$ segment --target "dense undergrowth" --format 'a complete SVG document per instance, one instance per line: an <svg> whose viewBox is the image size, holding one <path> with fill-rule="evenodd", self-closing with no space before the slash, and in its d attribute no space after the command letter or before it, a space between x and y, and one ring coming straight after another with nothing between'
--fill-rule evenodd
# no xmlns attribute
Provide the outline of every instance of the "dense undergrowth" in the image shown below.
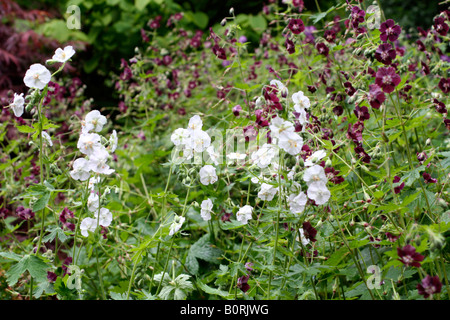
<svg viewBox="0 0 450 320"><path fill-rule="evenodd" d="M82 83L59 74L69 60L77 60L77 53L69 45L57 50L54 56L33 63L23 77L28 92L17 92L3 109L0 139L1 195L0 299L154 299L284 299L288 300L401 299L449 299L449 210L450 120L447 116L450 89L448 44L450 11L444 11L429 22L429 29L405 30L377 6L348 1L314 14L303 9L302 2L294 0L280 6L269 4L252 24L260 33L259 39L247 39L244 33L247 21L231 10L220 24L206 32L180 29L183 13L171 16L167 22L155 16L142 33L144 44L136 49L136 55L122 60L121 71L113 80L121 101L117 108L99 105L85 97Z"/></svg>

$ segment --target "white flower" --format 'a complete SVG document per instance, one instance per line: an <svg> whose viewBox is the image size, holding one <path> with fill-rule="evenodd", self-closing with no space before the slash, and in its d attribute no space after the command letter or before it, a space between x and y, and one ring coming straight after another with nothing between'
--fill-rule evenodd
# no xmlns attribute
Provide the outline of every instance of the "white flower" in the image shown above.
<svg viewBox="0 0 450 320"><path fill-rule="evenodd" d="M201 206L201 217L206 221L211 219L211 213L213 206L213 205L212 201L208 198L207 200L203 200Z"/></svg>
<svg viewBox="0 0 450 320"><path fill-rule="evenodd" d="M204 151L210 146L211 140L210 136L204 131L199 129L195 129L197 130L191 130L190 133L190 138L186 140L186 145L191 148L196 152L202 152Z"/></svg>
<svg viewBox="0 0 450 320"><path fill-rule="evenodd" d="M91 212L97 212L100 206L100 200L98 194L94 192L91 192L88 198L87 203L88 210Z"/></svg>
<svg viewBox="0 0 450 320"><path fill-rule="evenodd" d="M103 128L103 127L107 122L107 120L105 116L101 115L101 113L97 110L93 110L87 114L82 124L82 131L83 133L87 133L93 130L96 132L100 132Z"/></svg>
<svg viewBox="0 0 450 320"><path fill-rule="evenodd" d="M63 49L60 48L56 49L54 56L53 54L52 60L63 63L69 60L75 53L75 51L72 46L67 46Z"/></svg>
<svg viewBox="0 0 450 320"><path fill-rule="evenodd" d="M269 184L265 183L262 183L261 188L261 189L258 194L258 197L262 200L271 201L274 197L278 190L278 189Z"/></svg>
<svg viewBox="0 0 450 320"><path fill-rule="evenodd" d="M286 97L289 92L287 88L281 81L275 79L270 81L270 85L272 85L276 86L281 93L283 96L283 93Z"/></svg>
<svg viewBox="0 0 450 320"><path fill-rule="evenodd" d="M264 144L261 148L256 151L252 153L251 158L254 163L260 168L265 168L272 163L274 157L278 155L278 150L275 149L274 145L268 144Z"/></svg>
<svg viewBox="0 0 450 320"><path fill-rule="evenodd" d="M281 148L287 152L292 155L297 155L302 150L303 144L303 140L301 136L294 132L287 132L287 133L280 136L278 144Z"/></svg>
<svg viewBox="0 0 450 320"><path fill-rule="evenodd" d="M95 184L99 183L100 181L100 176L96 176L95 178L95 176L89 179L88 187L91 191L95 189Z"/></svg>
<svg viewBox="0 0 450 320"><path fill-rule="evenodd" d="M197 115L193 115L195 116L191 117L188 125L188 130L201 130L203 124L201 118Z"/></svg>
<svg viewBox="0 0 450 320"><path fill-rule="evenodd" d="M303 109L301 109L297 112L299 113L298 118L299 119L297 119L302 126L304 126L304 124L308 123L307 114L305 110ZM303 130L304 132L304 127Z"/></svg>
<svg viewBox="0 0 450 320"><path fill-rule="evenodd" d="M185 221L185 217L175 215L174 219L170 227L169 235L172 235L179 231L179 230L184 222Z"/></svg>
<svg viewBox="0 0 450 320"><path fill-rule="evenodd" d="M301 241L303 246L305 246L309 244L310 240L304 236L304 232L303 228L300 228L299 230ZM299 241L299 239L297 236L296 240Z"/></svg>
<svg viewBox="0 0 450 320"><path fill-rule="evenodd" d="M247 156L245 153L233 152L229 154L228 153L226 157L229 159L229 163L234 163L235 161L238 165L242 165Z"/></svg>
<svg viewBox="0 0 450 320"><path fill-rule="evenodd" d="M242 223L243 224L247 224L248 220L251 219L252 219L252 213L253 209L250 205L246 205L241 208L240 208L236 214L236 219Z"/></svg>
<svg viewBox="0 0 450 320"><path fill-rule="evenodd" d="M173 132L171 136L171 140L174 144L176 146L181 145L186 143L186 138L187 140L190 136L190 134L189 130L182 128L178 128Z"/></svg>
<svg viewBox="0 0 450 320"><path fill-rule="evenodd" d="M118 139L116 130L113 130L112 134L110 136L109 140L109 144L110 152L112 153L117 149L118 143Z"/></svg>
<svg viewBox="0 0 450 320"><path fill-rule="evenodd" d="M327 178L324 170L322 166L318 165L314 165L312 166L307 168L304 173L303 178L304 181L309 185L314 182L319 181L326 183L327 182Z"/></svg>
<svg viewBox="0 0 450 320"><path fill-rule="evenodd" d="M103 226L104 227L108 227L111 223L113 218L112 214L109 209L105 208L101 208L99 213L97 210L94 214L95 218L98 219L99 219L99 225Z"/></svg>
<svg viewBox="0 0 450 320"><path fill-rule="evenodd" d="M29 69L27 71L24 77L24 82L27 87L31 88L35 88L41 90L50 82L51 78L51 74L49 70L44 66L41 64L38 63L31 65Z"/></svg>
<svg viewBox="0 0 450 320"><path fill-rule="evenodd" d="M81 233L84 237L88 237L88 231L95 232L95 231L97 227L97 220L92 218L86 218L82 220L80 226Z"/></svg>
<svg viewBox="0 0 450 320"><path fill-rule="evenodd" d="M307 202L307 197L305 193L303 192L298 193L300 194L291 194L288 199L288 203L290 210L293 214L298 214L303 212L305 208L305 206Z"/></svg>
<svg viewBox="0 0 450 320"><path fill-rule="evenodd" d="M326 183L322 181L313 181L309 186L307 192L308 198L314 200L317 205L321 205L326 203L329 199L331 195L330 191L326 188Z"/></svg>
<svg viewBox="0 0 450 320"><path fill-rule="evenodd" d="M217 152L216 151L212 145L210 145L206 150L211 160L215 165L219 165L219 163L218 159L220 159L220 154Z"/></svg>
<svg viewBox="0 0 450 320"><path fill-rule="evenodd" d="M292 123L288 121L286 121L281 118L277 116L271 120L270 128L271 132L271 136L274 138L278 138L283 134L289 134L289 132L293 132L296 130L295 129Z"/></svg>
<svg viewBox="0 0 450 320"><path fill-rule="evenodd" d="M14 94L14 99L10 106L14 113L16 117L21 117L24 111L24 103L25 101L22 93L19 95L15 93Z"/></svg>
<svg viewBox="0 0 450 320"><path fill-rule="evenodd" d="M50 147L54 145L53 144L50 136L46 131L42 131L42 136L43 138Z"/></svg>
<svg viewBox="0 0 450 320"><path fill-rule="evenodd" d="M319 150L315 152L311 155L312 156L307 157L304 163L306 167L312 166L318 162L320 160L326 156L326 152L323 150Z"/></svg>
<svg viewBox="0 0 450 320"><path fill-rule="evenodd" d="M211 165L206 165L201 168L199 173L200 175L200 182L204 185L212 184L216 182L218 179L217 175L216 174L216 168Z"/></svg>
<svg viewBox="0 0 450 320"><path fill-rule="evenodd" d="M115 171L114 169L110 169L109 164L108 166L107 162L109 158L109 154L103 146L99 146L101 147L96 148L94 152L90 155L89 159L89 163L88 165L91 170L96 173L109 175Z"/></svg>
<svg viewBox="0 0 450 320"><path fill-rule="evenodd" d="M74 180L86 181L90 176L90 170L88 166L88 162L89 161L84 158L77 158L73 163L73 170L69 172L69 173Z"/></svg>
<svg viewBox="0 0 450 320"><path fill-rule="evenodd" d="M310 101L308 97L304 95L305 94L301 91L300 91L298 92L297 92L292 95L292 99L294 103L294 108L296 112L300 112L300 111L310 107Z"/></svg>
<svg viewBox="0 0 450 320"><path fill-rule="evenodd" d="M103 147L100 142L101 138L98 134L92 133L82 133L79 138L77 145L78 149L84 154L90 156L96 152L99 148Z"/></svg>

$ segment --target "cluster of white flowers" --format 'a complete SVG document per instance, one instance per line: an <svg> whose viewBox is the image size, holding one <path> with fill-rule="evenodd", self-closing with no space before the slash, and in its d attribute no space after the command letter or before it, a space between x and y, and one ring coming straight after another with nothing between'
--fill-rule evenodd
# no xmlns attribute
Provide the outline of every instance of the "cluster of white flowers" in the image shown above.
<svg viewBox="0 0 450 320"><path fill-rule="evenodd" d="M108 140L95 132L100 132L107 123L107 119L97 110L93 110L87 114L83 121L80 136L77 145L79 151L86 157L76 159L73 163L73 170L68 173L74 180L85 181L89 179L89 189L91 193L88 199L87 204L88 210L94 214L94 218L90 217L83 219L80 224L81 234L86 237L88 236L88 231L94 232L98 225L105 227L109 226L112 221L112 213L106 208L100 208L100 198L95 189L95 185L100 182L100 175L111 175L114 171L107 163L110 158L112 153L116 150L118 142L117 133L114 129Z"/></svg>
<svg viewBox="0 0 450 320"><path fill-rule="evenodd" d="M174 145L183 150L183 159L189 160L193 157L195 153L203 153L205 150L209 155L211 161L216 165L218 164L218 160L220 156L211 144L211 139L207 132L202 130L203 124L202 119L197 115L190 118L187 128L179 128L174 131L171 136L171 140L174 144ZM200 182L205 185L214 184L218 179L215 166L208 164L201 168L199 173L200 177Z"/></svg>
<svg viewBox="0 0 450 320"><path fill-rule="evenodd" d="M325 204L329 199L331 194L327 187L327 178L323 167L317 164L326 156L325 150L318 150L305 159L303 171L303 179L306 183L308 187L306 193L302 191L299 183L293 180L299 167L283 168L288 172L287 179L291 181L293 187L288 191L287 202L291 213L295 214L299 214L303 212L307 203L308 199L314 200L315 204L320 205ZM280 149L293 156L298 158L303 146L303 138L296 132L294 124L290 121L283 119L279 115L275 115L270 121L269 125L272 143L263 145L256 151L252 153L250 157L253 163L261 169L271 170L276 169L268 176L273 177L278 175L277 168L279 168L278 157ZM292 100L294 104L294 113L302 126L308 122L306 109L310 108L311 104L309 99L301 90L292 95ZM270 180L260 175L259 178L253 177L252 182L261 184L258 196L261 200L271 201L277 193L278 189L274 187ZM280 92L288 93L287 89L279 80L272 80L270 84L276 86ZM239 218L242 219L242 213Z"/></svg>
<svg viewBox="0 0 450 320"><path fill-rule="evenodd" d="M23 80L26 86L31 89L40 90L44 89L51 79L51 73L44 65L37 63L36 64L32 64L26 72ZM60 48L56 49L55 53L52 59L53 62L65 63L76 53L72 46L66 46L64 50ZM14 93L14 97L13 101L10 106L14 113L15 117L20 117L23 115L25 102L25 98L23 97L23 93L20 94Z"/></svg>
<svg viewBox="0 0 450 320"><path fill-rule="evenodd" d="M327 179L325 172L322 166L318 165L314 165L307 168L304 173L303 179L307 184L308 188L307 192L308 198L314 200L317 205L321 205L326 203L329 199L331 195L330 191L326 187Z"/></svg>
<svg viewBox="0 0 450 320"><path fill-rule="evenodd" d="M203 124L202 120L198 115L194 115L190 120L187 128L179 128L175 130L171 136L171 140L175 146L182 147L183 149L183 157L186 159L191 159L195 152L202 152L206 151L211 144L211 138L206 132L202 130Z"/></svg>

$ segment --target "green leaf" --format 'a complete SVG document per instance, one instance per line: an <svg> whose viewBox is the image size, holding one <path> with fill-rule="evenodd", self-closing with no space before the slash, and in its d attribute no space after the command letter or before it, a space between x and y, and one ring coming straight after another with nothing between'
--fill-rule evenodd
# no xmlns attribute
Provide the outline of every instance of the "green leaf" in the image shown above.
<svg viewBox="0 0 450 320"><path fill-rule="evenodd" d="M206 293L212 295L216 295L220 296L224 298L229 298L233 297L227 292L226 291L214 288L211 287L200 281L197 281L197 285L199 289L200 289Z"/></svg>
<svg viewBox="0 0 450 320"><path fill-rule="evenodd" d="M21 275L27 271L29 272L31 276L39 282L46 280L47 274L48 265L42 260L40 258L33 255L25 255L23 258L9 269L6 274L7 278L7 281L10 286L14 286L17 282Z"/></svg>
<svg viewBox="0 0 450 320"><path fill-rule="evenodd" d="M35 128L30 127L26 125L21 125L23 126L17 126L18 131L22 133L33 133L35 132Z"/></svg>
<svg viewBox="0 0 450 320"><path fill-rule="evenodd" d="M51 227L45 231L50 232L50 234L49 234L42 239L43 243L52 241L57 237L61 242L65 242L70 237L65 234L64 230L63 230L59 227L53 226L55 227Z"/></svg>
<svg viewBox="0 0 450 320"><path fill-rule="evenodd" d="M261 14L256 16L250 15L249 18L249 23L252 29L259 33L261 33L267 29L267 21Z"/></svg>
<svg viewBox="0 0 450 320"><path fill-rule="evenodd" d="M150 0L135 0L135 6L137 10L141 11L152 1Z"/></svg>
<svg viewBox="0 0 450 320"><path fill-rule="evenodd" d="M44 209L48 202L50 198L51 194L51 192L46 192L33 204L32 208L32 211L36 212L40 210Z"/></svg>

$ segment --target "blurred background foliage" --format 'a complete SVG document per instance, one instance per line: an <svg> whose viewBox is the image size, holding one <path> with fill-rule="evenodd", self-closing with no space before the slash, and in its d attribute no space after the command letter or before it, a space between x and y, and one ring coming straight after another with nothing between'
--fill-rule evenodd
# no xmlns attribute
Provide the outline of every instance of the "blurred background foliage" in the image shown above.
<svg viewBox="0 0 450 320"><path fill-rule="evenodd" d="M67 0L19 0L15 2L25 10L40 10L49 12L49 18L44 22L28 22L19 19L14 23L19 29L30 28L48 38L57 40L63 45L74 42L83 43L86 49L77 53L79 76L87 86L87 93L97 101L113 102L113 83L110 76L112 72L118 74L121 58L128 59L134 55L135 48L142 44L141 28L149 31L148 22L160 14L165 22L173 14L183 11L184 17L178 25L187 30L202 30L206 32L210 26L216 25L228 14L230 7L234 7L237 19L249 41L260 38L258 36L266 27L269 22L261 12L262 7L273 0L254 1L224 0ZM387 18L391 18L397 21L407 30L420 26L426 29L432 25L433 16L445 9L445 5L438 5L442 0L417 1L412 0L379 0ZM66 19L72 14L66 12L69 5L78 5L81 11L81 30L71 30L66 27ZM322 9L324 11L342 1L334 0L304 0L305 11L317 12ZM157 34L164 35L168 27L163 23ZM361 5L366 9L373 1L365 0ZM347 12L343 11L341 15L346 16Z"/></svg>

